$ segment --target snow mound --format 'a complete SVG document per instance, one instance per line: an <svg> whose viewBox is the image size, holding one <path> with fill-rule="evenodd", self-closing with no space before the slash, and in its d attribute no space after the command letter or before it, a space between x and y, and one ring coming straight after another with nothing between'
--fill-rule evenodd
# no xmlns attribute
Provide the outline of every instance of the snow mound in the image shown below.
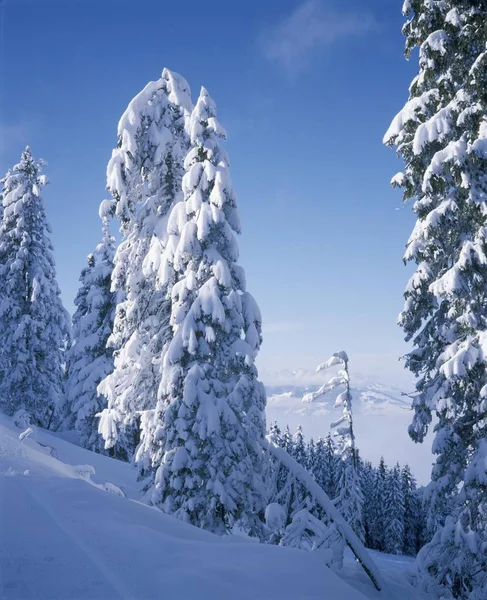
<svg viewBox="0 0 487 600"><path fill-rule="evenodd" d="M119 600L158 599L162 597L183 600L242 600L253 599L362 600L379 597L362 571L350 558L346 565L343 579L326 567L321 552L309 553L293 549L252 543L237 537L220 538L181 522L141 503L135 471L130 465L82 449L54 434L38 429L29 437L19 440L20 429L0 413L0 515L9 517L0 519L0 597L5 600ZM387 568L383 573L388 586L387 599L416 600L422 597L407 583L408 558L394 557L394 568L389 577ZM374 559L381 565L381 555L375 554Z"/></svg>
<svg viewBox="0 0 487 600"><path fill-rule="evenodd" d="M135 473L129 465L79 449L58 437L45 432L37 432L45 445L41 446L32 437L19 441L19 431L6 417L0 416L0 514L9 516L0 520L0 596L6 600L36 600L146 599L162 597L184 599L293 599L297 598L359 600L365 597L324 566L319 556L291 549L242 542L237 538L220 538L169 517L155 509L94 487L88 480L96 477L95 471L122 485L132 479L131 491L136 488ZM56 447L58 455L73 465L53 457L46 446Z"/></svg>

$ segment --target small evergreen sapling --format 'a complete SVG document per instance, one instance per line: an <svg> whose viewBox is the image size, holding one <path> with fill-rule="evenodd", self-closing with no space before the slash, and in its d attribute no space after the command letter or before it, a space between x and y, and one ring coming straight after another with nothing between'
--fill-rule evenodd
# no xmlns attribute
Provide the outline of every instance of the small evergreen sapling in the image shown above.
<svg viewBox="0 0 487 600"><path fill-rule="evenodd" d="M343 408L342 416L330 426L335 429L335 436L337 440L337 450L342 462L342 466L338 489L336 504L346 520L352 527L360 539L364 539L362 515L363 498L360 485L359 472L359 464L353 427L352 400L348 364L349 360L346 352L342 351L334 354L329 360L317 367L317 371L325 370L335 366L342 367L337 374L333 377L318 390L304 396L303 401L311 402L339 387L345 388L336 398L335 406Z"/></svg>

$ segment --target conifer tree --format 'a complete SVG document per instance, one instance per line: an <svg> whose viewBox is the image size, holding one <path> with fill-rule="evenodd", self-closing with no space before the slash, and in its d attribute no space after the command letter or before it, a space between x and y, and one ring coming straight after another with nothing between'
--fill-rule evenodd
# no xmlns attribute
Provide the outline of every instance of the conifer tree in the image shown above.
<svg viewBox="0 0 487 600"><path fill-rule="evenodd" d="M377 527L376 519L375 490L375 473L372 464L368 461L366 461L361 472L361 487L364 500L363 507L364 542L367 548L375 548L376 527Z"/></svg>
<svg viewBox="0 0 487 600"><path fill-rule="evenodd" d="M381 551L385 551L385 529L386 517L384 503L384 498L386 493L387 479L387 473L388 469L382 456L375 474L375 487L374 510L375 514L373 518L375 525L373 532L373 547Z"/></svg>
<svg viewBox="0 0 487 600"><path fill-rule="evenodd" d="M292 456L299 464L305 468L307 468L308 460L305 441L301 425L298 425L296 432L293 437L293 452Z"/></svg>
<svg viewBox="0 0 487 600"><path fill-rule="evenodd" d="M68 375L67 388L67 414L65 427L78 431L81 445L93 451L102 452L104 443L98 432L98 419L96 415L106 407L106 399L98 394L97 386L113 369L113 349L106 344L112 331L116 302L115 293L111 291L111 280L115 247L115 241L109 229L109 215L102 211L102 240L97 246L94 253L88 256L87 265L82 271L80 279L81 285L75 300L76 310L73 316L73 338L72 345L67 354L67 371ZM103 202L100 210L111 209L112 203Z"/></svg>
<svg viewBox="0 0 487 600"><path fill-rule="evenodd" d="M115 213L119 220L122 240L115 255L111 289L117 293L118 299L112 335L108 341L114 352L114 370L100 383L99 393L107 398L108 404L101 417L100 431L105 440L105 448L118 458L131 460L140 438L139 430L141 412L155 408L160 381L163 349L170 336L169 319L170 315L169 288L171 283L161 261L166 242L167 217L172 206L180 199L183 170L183 159L189 143L186 127L191 107L189 86L181 76L164 68L161 79L150 83L130 102L118 125L118 144L107 167L107 186L115 201ZM148 468L144 456L138 456L144 470ZM149 425L150 419L146 418L147 435L152 435Z"/></svg>
<svg viewBox="0 0 487 600"><path fill-rule="evenodd" d="M325 444L325 440L320 436L314 446L313 460L312 460L310 465L312 473L317 483L324 489L324 471L325 451L326 453Z"/></svg>
<svg viewBox="0 0 487 600"><path fill-rule="evenodd" d="M434 417L436 421L433 451L437 456L432 475L431 511L444 516L437 525L445 531L439 531L422 555L428 562L419 562L419 578L423 587L464 600L487 594L487 557L484 549L487 544L487 484L485 442L487 435L487 374L486 369L487 331L487 246L486 242L487 100L485 93L487 82L487 4L483 1L448 0L444 1L406 0L403 10L408 19L404 27L407 57L419 47L419 72L410 86L408 102L395 118L384 138L385 143L395 147L405 163L405 170L393 178L393 183L403 188L405 200L413 199L417 221L407 245L404 261L414 261L418 268L407 285L400 323L413 347L406 360L407 366L418 379L413 407L415 414L409 433L415 441L422 442ZM463 541L469 539L469 551Z"/></svg>
<svg viewBox="0 0 487 600"><path fill-rule="evenodd" d="M401 554L404 542L404 501L401 475L399 465L397 465L388 471L386 478L386 486L383 500L385 520L384 526L385 532L385 542L384 551L390 554Z"/></svg>
<svg viewBox="0 0 487 600"><path fill-rule="evenodd" d="M408 555L415 556L420 549L419 542L419 538L422 525L422 519L420 502L417 492L416 481L411 472L410 468L406 463L401 472L402 488L402 492L404 503L404 531L403 546L402 553Z"/></svg>
<svg viewBox="0 0 487 600"><path fill-rule="evenodd" d="M64 352L69 340L69 325L68 316L62 305L56 277L52 245L50 239L51 230L47 220L41 193L47 181L46 176L41 174L42 162L35 159L28 146L23 153L20 161L2 180L3 219L0 226L0 364L2 375L0 379L0 405L6 413L11 415L20 410L25 410L32 423L44 427L57 426L64 400L65 362Z"/></svg>
<svg viewBox="0 0 487 600"><path fill-rule="evenodd" d="M337 507L341 512L346 521L350 524L359 538L363 540L364 536L362 517L363 500L358 470L359 464L353 427L352 402L348 364L349 359L346 352L342 351L335 354L329 359L318 367L317 371L328 369L334 366L342 367L337 374L315 392L305 395L302 401L311 402L336 388L342 386L346 388L336 397L335 406L343 406L342 417L330 425L335 429L335 434L337 441L337 450L341 460L341 471L338 486Z"/></svg>
<svg viewBox="0 0 487 600"><path fill-rule="evenodd" d="M286 520L287 512L285 508L285 502L282 497L289 475L288 470L280 462L276 462L272 466L271 472L272 476L271 487L272 491L269 498L270 502L278 503L283 509L283 513L285 516L284 521ZM269 430L269 435L274 443L279 447L284 448L284 438L278 425L277 422L273 422Z"/></svg>
<svg viewBox="0 0 487 600"><path fill-rule="evenodd" d="M311 438L306 446L306 467L309 472L314 475L316 470L317 452L316 445L313 438Z"/></svg>
<svg viewBox="0 0 487 600"><path fill-rule="evenodd" d="M264 480L264 456L259 442L265 437L265 389L258 380L254 360L261 342L261 316L255 301L245 289L244 272L238 264L238 250L235 235L240 229L236 200L230 181L227 156L218 141L225 133L217 121L215 104L203 87L192 114L189 128L192 147L185 159L185 174L183 180L184 199L173 207L168 223L169 237L164 257L168 269L173 269L175 283L172 289L171 340L164 355L164 374L155 415L156 420L155 439L161 443L162 458L156 473L152 501L166 512L198 526L223 534L238 521L248 532L257 533L266 503Z"/></svg>
<svg viewBox="0 0 487 600"><path fill-rule="evenodd" d="M337 497L338 493L338 483L340 471L340 461L337 456L336 447L333 441L331 434L329 433L326 438L325 443L325 453L322 468L322 486L329 497L333 499Z"/></svg>
<svg viewBox="0 0 487 600"><path fill-rule="evenodd" d="M279 461L271 461L273 477L271 487L271 492L269 496L269 500L272 505L277 504L282 508L283 522L282 524L284 528L291 524L293 516L300 510L304 508L305 493L301 485L290 471ZM270 437L274 443L288 452L294 452L294 440L287 425L283 436L275 422L270 429Z"/></svg>
<svg viewBox="0 0 487 600"><path fill-rule="evenodd" d="M292 456L294 455L294 441L288 425L287 424L282 438L283 442L283 446L282 446L286 451L286 452Z"/></svg>

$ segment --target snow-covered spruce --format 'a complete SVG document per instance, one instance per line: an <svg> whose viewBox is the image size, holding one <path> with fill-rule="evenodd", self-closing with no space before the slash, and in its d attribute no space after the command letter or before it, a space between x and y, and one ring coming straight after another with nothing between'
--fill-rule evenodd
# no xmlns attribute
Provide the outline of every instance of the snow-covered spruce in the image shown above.
<svg viewBox="0 0 487 600"><path fill-rule="evenodd" d="M160 383L162 350L170 337L168 289L172 281L162 267L161 258L166 242L167 216L174 203L180 199L184 156L188 149L189 140L185 127L192 107L189 86L181 76L164 68L160 79L150 83L130 102L118 125L119 142L107 167L107 186L116 202L115 213L120 221L122 241L116 251L111 289L119 294L113 330L108 343L114 349L115 369L100 383L99 393L107 398L108 404L101 417L100 431L111 454L126 460L131 459L139 441L139 412L155 408L157 390ZM145 453L141 452L140 463L146 465Z"/></svg>
<svg viewBox="0 0 487 600"><path fill-rule="evenodd" d="M168 268L173 270L176 280L172 290L171 324L173 336L164 357L164 375L155 416L156 422L155 440L161 443L162 455L151 495L152 502L180 519L222 534L237 523L250 533L259 533L263 519L267 493L264 484L264 455L260 442L265 436L265 389L258 380L254 360L261 343L261 316L255 301L245 288L244 270L237 264L238 250L235 235L240 229L236 198L231 186L227 156L218 141L225 134L217 120L215 104L203 87L190 120L191 149L185 159L185 174L183 180L184 199L172 209L168 224L169 238L164 257Z"/></svg>
<svg viewBox="0 0 487 600"><path fill-rule="evenodd" d="M400 467L396 464L387 474L385 494L382 500L384 504L385 521L384 525L385 545L384 551L390 554L401 554L403 549L404 541L404 497L402 484Z"/></svg>
<svg viewBox="0 0 487 600"><path fill-rule="evenodd" d="M331 428L335 430L335 435L337 447L337 452L342 461L337 489L336 505L345 519L352 527L359 538L364 540L364 534L362 516L363 499L358 470L358 459L353 428L352 399L350 388L350 380L348 366L348 357L344 350L336 353L324 363L318 366L317 371L325 370L335 366L342 367L337 374L333 377L318 390L304 396L303 401L311 402L342 385L345 389L336 397L335 406L343 408L342 415L338 420L331 424Z"/></svg>
<svg viewBox="0 0 487 600"><path fill-rule="evenodd" d="M112 331L116 300L115 293L111 291L111 280L115 247L115 241L109 229L109 215L102 212L102 240L97 246L94 253L88 256L87 265L82 271L80 278L81 285L75 299L76 310L73 316L73 338L72 345L67 354L67 409L64 427L78 431L81 445L93 451L103 451L104 441L98 433L98 420L96 415L106 407L106 399L98 394L97 386L113 369L113 349L106 344Z"/></svg>
<svg viewBox="0 0 487 600"><path fill-rule="evenodd" d="M279 461L270 456L268 474L268 499L271 505L280 505L283 515L283 528L281 532L272 531L268 541L272 543L279 543L308 550L313 549L321 536L318 531L324 532L327 528L325 522L320 526L319 530L315 530L311 540L305 527L300 527L306 520L305 513L309 514L310 522L314 519L323 517L322 512L318 506L314 503L309 494L292 472ZM304 438L300 425L292 437L288 426L283 436L275 422L270 428L269 437L275 445L284 450L297 462L311 473L309 447L305 445ZM298 542L298 532L301 532L301 543Z"/></svg>
<svg viewBox="0 0 487 600"><path fill-rule="evenodd" d="M403 534L404 532L402 554L414 556L418 553L423 543L425 525L423 522L423 513L421 505L421 498L416 486L416 481L410 470L409 466L405 465L401 472L401 481L404 510L403 517L404 521Z"/></svg>
<svg viewBox="0 0 487 600"><path fill-rule="evenodd" d="M407 0L403 7L408 20L404 27L407 55L419 47L419 72L410 86L409 100L393 121L384 138L385 143L395 147L405 164L405 171L393 177L393 184L403 188L405 200L413 199L417 221L407 245L404 261L414 261L418 267L406 287L404 308L399 320L413 347L406 360L407 366L418 379L413 407L415 414L409 433L415 441L422 442L434 415L437 419L433 449L437 457L432 474L431 514L439 517L439 527L445 526L421 554L419 577L422 586L444 596L471 600L487 596L487 473L483 447L487 433L487 227L487 98L485 94L487 83L487 6L485 2Z"/></svg>
<svg viewBox="0 0 487 600"><path fill-rule="evenodd" d="M42 163L34 159L28 146L19 161L1 182L2 188L3 219L0 226L0 406L8 415L24 409L29 415L32 423L44 427L56 426L64 398L64 352L69 340L69 320L60 298L60 292L56 279L55 266L49 228L41 195L42 189L47 182L46 175L41 175Z"/></svg>

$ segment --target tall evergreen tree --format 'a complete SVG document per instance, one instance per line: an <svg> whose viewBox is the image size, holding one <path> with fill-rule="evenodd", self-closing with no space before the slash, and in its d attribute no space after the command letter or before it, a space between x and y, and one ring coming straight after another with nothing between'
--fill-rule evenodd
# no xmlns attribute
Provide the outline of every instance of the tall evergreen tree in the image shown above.
<svg viewBox="0 0 487 600"><path fill-rule="evenodd" d="M76 310L73 316L73 343L67 354L67 370L68 374L67 389L67 414L65 427L74 429L79 433L81 446L99 452L103 450L103 440L98 433L98 420L96 415L106 407L106 399L98 394L97 386L113 369L113 349L106 344L112 331L116 302L115 293L111 291L111 280L115 247L115 241L109 229L109 215L102 212L102 240L97 246L94 253L88 256L87 265L82 271L80 279L81 285L75 300ZM101 207L101 211L113 206L105 201Z"/></svg>
<svg viewBox="0 0 487 600"><path fill-rule="evenodd" d="M434 416L436 420L433 450L437 457L433 470L431 508L436 514L451 515L444 524L444 535L440 530L422 556L428 556L427 563L419 562L419 577L423 585L445 595L470 600L483 593L487 598L487 470L485 465L487 428L487 247L486 240L487 208L486 200L487 182L487 51L487 3L483 0L472 2L465 0L407 0L403 7L408 20L404 27L407 55L419 47L419 72L410 86L409 100L393 121L383 141L396 148L405 163L405 170L393 179L393 183L403 188L405 200L413 199L417 221L407 245L405 260L416 262L417 268L406 289L404 309L399 320L408 338L414 345L406 360L407 367L418 377L417 394L413 403L415 414L409 433L415 441L422 442ZM470 548L466 554L466 539Z"/></svg>
<svg viewBox="0 0 487 600"><path fill-rule="evenodd" d="M2 341L0 351L0 406L10 415L22 409L28 413L32 422L42 427L55 425L62 409L65 377L64 354L69 338L69 325L68 316L62 305L56 277L52 245L50 239L51 230L47 220L41 194L47 178L41 174L42 162L34 159L28 146L23 153L20 161L2 180L3 219L0 225L0 337Z"/></svg>
<svg viewBox="0 0 487 600"><path fill-rule="evenodd" d="M120 459L131 459L139 441L139 423L141 412L154 409L161 378L162 352L172 333L169 327L170 307L168 288L171 284L161 260L166 243L167 217L172 206L180 199L183 170L183 159L189 143L186 126L191 107L189 86L181 76L165 68L160 79L147 85L130 103L118 125L119 140L107 168L107 186L116 202L115 213L120 221L122 241L116 251L112 281L112 290L117 292L119 300L109 344L114 350L115 368L100 384L99 393L108 399L108 407L103 411L100 430L105 440L105 447ZM138 460L147 468L143 451Z"/></svg>
<svg viewBox="0 0 487 600"><path fill-rule="evenodd" d="M266 503L264 484L264 456L259 442L265 436L265 389L258 380L254 360L261 342L261 316L255 301L245 289L244 271L237 265L238 249L235 235L240 229L236 200L230 181L227 156L218 142L224 133L216 118L215 104L203 87L191 116L190 129L192 147L185 160L184 199L173 207L168 223L169 238L164 257L174 274L171 323L173 337L164 356L164 376L156 412L157 428L153 436L162 444L162 458L156 474L152 501L165 511L193 524L218 532L224 532L238 520L247 531L257 531Z"/></svg>

